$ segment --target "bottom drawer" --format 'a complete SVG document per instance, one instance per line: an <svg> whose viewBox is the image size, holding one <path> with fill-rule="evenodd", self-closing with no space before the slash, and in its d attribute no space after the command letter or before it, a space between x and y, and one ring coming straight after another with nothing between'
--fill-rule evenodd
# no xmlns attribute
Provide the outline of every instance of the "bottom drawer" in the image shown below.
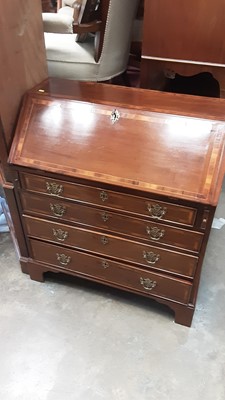
<svg viewBox="0 0 225 400"><path fill-rule="evenodd" d="M83 276L120 287L137 292L148 293L152 296L173 300L184 304L188 304L191 292L192 285L189 281L174 278L160 274L152 273L135 267L131 267L124 264L101 257L94 256L74 250L66 249L56 245L53 245L35 240L30 240L31 247L34 260L51 265L63 271L71 271L81 276Z"/></svg>

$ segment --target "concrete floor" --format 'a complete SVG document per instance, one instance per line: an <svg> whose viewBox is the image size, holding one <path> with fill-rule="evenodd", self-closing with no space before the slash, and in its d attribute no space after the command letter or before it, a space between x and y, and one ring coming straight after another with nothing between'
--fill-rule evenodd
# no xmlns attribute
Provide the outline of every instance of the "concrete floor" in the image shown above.
<svg viewBox="0 0 225 400"><path fill-rule="evenodd" d="M147 299L76 279L72 281L52 276L48 277L44 283L32 282L29 277L22 273L9 234L0 234L0 400L172 400L225 400L225 226L219 230L212 229L205 259L197 304L192 327L187 328L174 323L172 313L165 307ZM225 186L224 186L216 216L225 218Z"/></svg>

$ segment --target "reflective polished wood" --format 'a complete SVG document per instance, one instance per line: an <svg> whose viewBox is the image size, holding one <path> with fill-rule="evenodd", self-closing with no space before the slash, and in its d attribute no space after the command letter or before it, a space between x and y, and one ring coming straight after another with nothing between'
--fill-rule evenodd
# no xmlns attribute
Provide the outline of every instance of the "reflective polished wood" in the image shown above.
<svg viewBox="0 0 225 400"><path fill-rule="evenodd" d="M213 218L222 185L225 165L224 150L225 129L224 112L224 100L210 99L90 83L50 79L37 86L28 93L24 101L9 158L11 168L17 179L16 193L29 255L23 262L23 267L33 279L43 281L45 271L62 272L92 280L145 296L166 304L175 312L175 321L190 327L195 307L203 260Z"/></svg>
<svg viewBox="0 0 225 400"><path fill-rule="evenodd" d="M38 95L28 96L25 104L23 118L28 121L32 112L32 120L27 127L20 132L20 146L14 145L15 152L11 151L11 155L18 165L45 170L56 173L61 171L68 176L102 182L159 194L176 197L182 199L215 205L218 201L219 191L214 185L215 181L221 184L222 177L218 168L221 162L221 150L224 139L224 123L211 120L207 120L149 112L128 107L119 106L119 118L117 122L112 123L111 115L113 111L112 106L106 105L98 106L92 103L84 103L80 101L69 102L65 99L52 99Z"/></svg>

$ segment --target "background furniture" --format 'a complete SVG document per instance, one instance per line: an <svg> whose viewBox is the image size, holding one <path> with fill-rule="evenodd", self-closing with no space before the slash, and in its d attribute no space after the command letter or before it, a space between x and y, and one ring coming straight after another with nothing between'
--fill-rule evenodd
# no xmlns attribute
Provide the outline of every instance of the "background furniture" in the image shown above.
<svg viewBox="0 0 225 400"><path fill-rule="evenodd" d="M16 0L7 2L0 2L0 51L1 55L0 62L1 87L0 96L0 182L3 186L13 221L10 225L13 238L20 257L27 256L27 251L14 192L14 181L8 168L7 161L9 151L12 141L22 98L26 91L47 77L47 69L43 33L43 25L41 15L41 4L40 0Z"/></svg>
<svg viewBox="0 0 225 400"><path fill-rule="evenodd" d="M73 23L74 27L78 24L87 24L91 22L99 20L101 12L102 4L106 2L106 1L101 2L100 0L62 0L58 2L57 10L58 16L68 15L73 17ZM74 33L76 33L76 29L74 29ZM108 0L107 0L107 4L108 4Z"/></svg>
<svg viewBox="0 0 225 400"><path fill-rule="evenodd" d="M41 0L42 8L42 12L49 12L54 11L53 6L51 0Z"/></svg>
<svg viewBox="0 0 225 400"><path fill-rule="evenodd" d="M74 1L70 0L64 0L62 1L58 1L57 8L57 13L53 14L47 13L42 13L44 28L44 32L57 33L77 33L74 37L76 42L84 42L88 37L90 33L95 33L94 42L95 56L94 54L95 61L98 61L101 53L104 38L105 28L109 4L109 0L102 0L101 2L98 0L78 0Z"/></svg>
<svg viewBox="0 0 225 400"><path fill-rule="evenodd" d="M110 0L108 6L103 9L103 24L100 29L103 33L103 41L100 45L101 53L96 54L96 44L99 45L99 41L95 35L90 35L87 40L81 43L76 43L76 35L68 34L50 33L48 28L48 31L45 35L45 42L49 76L73 79L95 81L105 81L123 73L126 70L129 57L132 29L138 6L138 0L123 0L123 3L119 0Z"/></svg>
<svg viewBox="0 0 225 400"><path fill-rule="evenodd" d="M43 14L44 26L45 32L68 33L72 33L74 27L74 33L77 33L75 29L76 25L87 24L91 22L99 20L101 12L102 6L106 3L108 4L109 0L104 0L101 3L100 0L63 0L57 2L57 12L53 15L45 14L51 11L51 8L46 9L46 7L42 6L44 15ZM66 22L72 25L68 27L64 27L64 32L61 32L61 25L62 23L66 24ZM88 31L91 32L91 30Z"/></svg>
<svg viewBox="0 0 225 400"><path fill-rule="evenodd" d="M212 72L213 76L219 81L222 92L225 88L225 76L224 72L225 60L225 52L223 38L225 34L225 26L224 22L225 8L225 4L223 0L216 0L213 2L206 2L202 0L197 1L193 0L188 1L182 0L146 0L144 6L144 19L141 68L141 86L147 88L153 88L158 89L163 88L165 73L170 76L175 72L181 75L193 75L205 71Z"/></svg>
<svg viewBox="0 0 225 400"><path fill-rule="evenodd" d="M21 212L21 218L30 254L21 267L34 279L41 281L46 271L61 272L100 282L152 298L169 306L175 313L176 322L190 326L196 301L203 259L215 209L217 204L223 180L225 164L224 152L225 124L215 119L191 118L212 112L216 99L201 99L188 96L154 92L94 83L59 81L53 80L42 84L29 93L25 100L9 158L17 180L17 199ZM177 115L168 115L168 107L174 111Z"/></svg>

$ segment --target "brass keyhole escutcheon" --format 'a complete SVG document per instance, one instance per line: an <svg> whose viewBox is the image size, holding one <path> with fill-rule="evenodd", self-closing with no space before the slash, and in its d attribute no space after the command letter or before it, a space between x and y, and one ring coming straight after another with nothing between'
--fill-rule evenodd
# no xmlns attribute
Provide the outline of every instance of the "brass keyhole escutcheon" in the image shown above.
<svg viewBox="0 0 225 400"><path fill-rule="evenodd" d="M104 245L108 244L109 241L107 237L106 236L102 236L101 239L101 243Z"/></svg>
<svg viewBox="0 0 225 400"><path fill-rule="evenodd" d="M120 119L120 115L119 111L115 108L112 112L110 118L112 123L114 124Z"/></svg>
<svg viewBox="0 0 225 400"><path fill-rule="evenodd" d="M100 194L100 199L104 202L108 199L108 195L107 192L103 191L101 191Z"/></svg>
<svg viewBox="0 0 225 400"><path fill-rule="evenodd" d="M109 264L106 260L102 260L101 264L104 269L105 269L109 268Z"/></svg>
<svg viewBox="0 0 225 400"><path fill-rule="evenodd" d="M109 214L105 212L104 211L101 215L102 220L105 222L107 222L109 219Z"/></svg>

